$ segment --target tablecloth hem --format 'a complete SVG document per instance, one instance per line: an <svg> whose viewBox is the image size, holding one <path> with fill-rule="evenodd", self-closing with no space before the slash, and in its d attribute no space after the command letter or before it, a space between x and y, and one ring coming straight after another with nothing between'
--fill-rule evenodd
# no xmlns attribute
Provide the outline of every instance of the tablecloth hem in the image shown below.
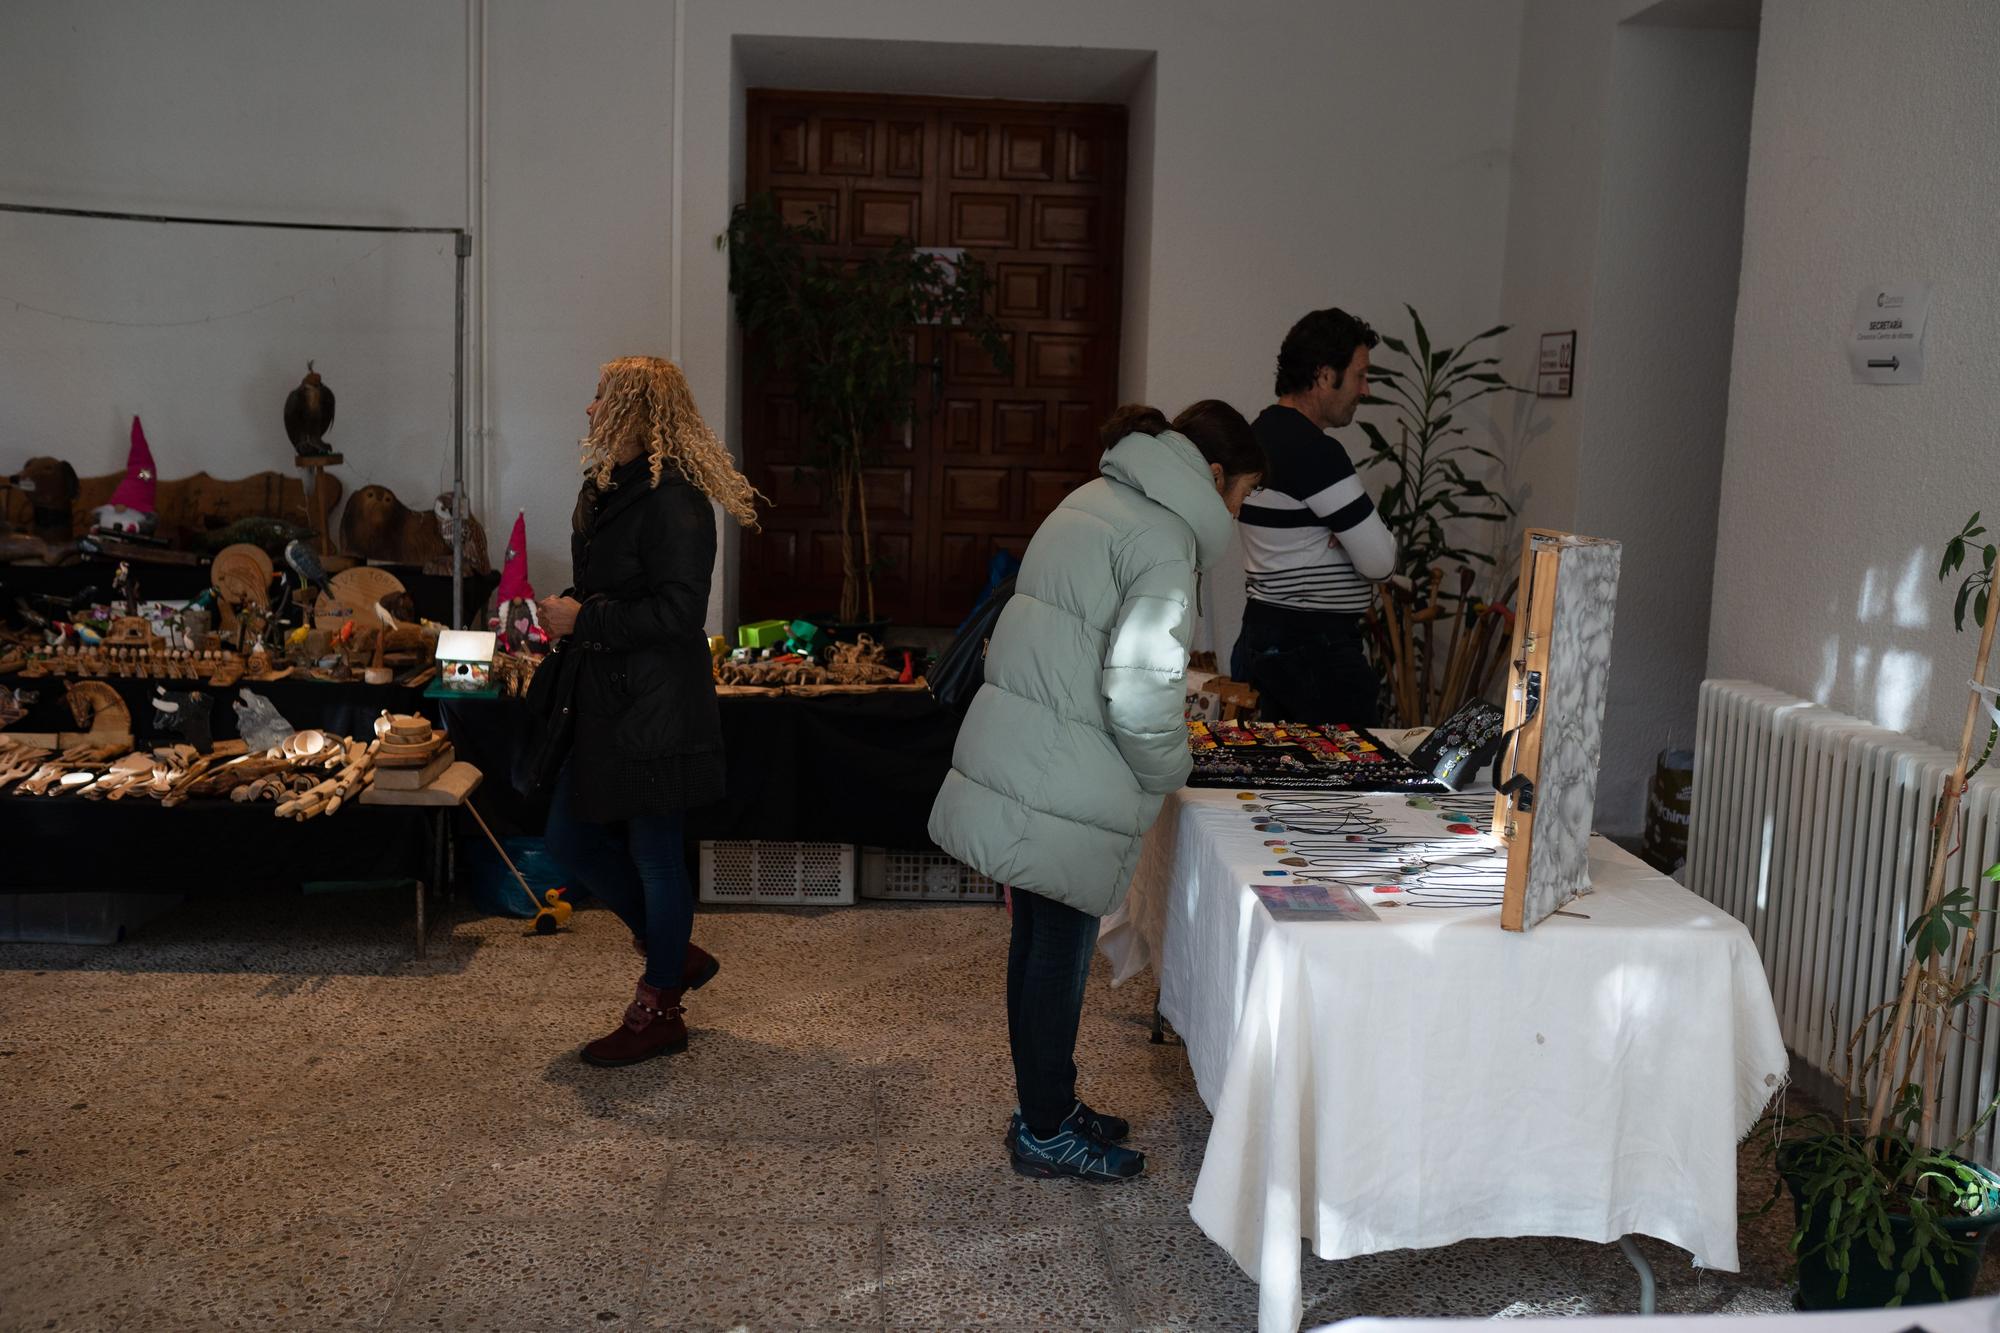
<svg viewBox="0 0 2000 1333"><path fill-rule="evenodd" d="M1766 1084L1770 1092L1759 1102L1739 1101L1737 1143L1739 1147L1754 1133L1772 1107L1788 1090L1793 1080L1788 1067L1782 1070L1766 1072L1766 1079L1775 1077L1776 1083Z"/></svg>
<svg viewBox="0 0 2000 1333"><path fill-rule="evenodd" d="M1324 1261L1336 1262L1404 1249L1429 1250L1475 1240L1538 1239L1572 1239L1595 1244L1614 1244L1627 1235L1643 1236L1669 1244L1689 1254L1692 1266L1711 1271L1735 1273L1740 1270L1740 1253L1735 1245L1717 1249L1715 1258L1705 1257L1698 1243L1685 1238L1678 1228L1662 1226L1655 1230L1635 1222L1624 1224L1610 1223L1600 1231L1587 1233L1584 1228L1537 1231L1530 1233L1453 1228L1429 1234L1418 1240L1398 1239L1395 1243L1378 1246L1363 1244L1329 1253L1323 1250L1315 1237L1302 1233L1300 1238L1308 1243L1314 1256ZM1199 1229L1237 1264L1239 1269L1256 1281L1257 1269L1212 1230L1191 1205L1188 1213Z"/></svg>

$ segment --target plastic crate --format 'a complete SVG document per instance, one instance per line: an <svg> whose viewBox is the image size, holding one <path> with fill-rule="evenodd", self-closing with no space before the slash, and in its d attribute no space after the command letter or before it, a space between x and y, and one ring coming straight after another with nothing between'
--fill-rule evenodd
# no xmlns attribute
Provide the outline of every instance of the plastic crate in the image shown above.
<svg viewBox="0 0 2000 1333"><path fill-rule="evenodd" d="M855 902L855 849L848 844L774 841L701 841L699 899L703 903L778 905L847 905Z"/></svg>
<svg viewBox="0 0 2000 1333"><path fill-rule="evenodd" d="M999 885L981 873L947 855L936 852L911 852L869 848L862 850L860 892L867 899L968 902L998 902L1001 896Z"/></svg>

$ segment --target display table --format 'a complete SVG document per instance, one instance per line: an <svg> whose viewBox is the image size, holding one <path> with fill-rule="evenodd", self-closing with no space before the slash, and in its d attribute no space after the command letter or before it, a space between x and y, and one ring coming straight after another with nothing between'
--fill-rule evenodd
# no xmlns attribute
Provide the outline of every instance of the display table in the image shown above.
<svg viewBox="0 0 2000 1333"><path fill-rule="evenodd" d="M1482 1237L1557 1236L1604 1242L1641 1232L1687 1249L1701 1265L1733 1271L1737 1261L1737 1145L1786 1078L1788 1062L1759 956L1741 924L1600 838L1591 839L1592 893L1524 935L1501 931L1498 906L1377 908L1378 921L1277 921L1250 887L1274 867L1274 836L1233 792L1185 790L1169 798L1147 840L1129 901L1105 933L1120 981L1151 962L1159 974L1161 1010L1183 1037L1199 1090L1215 1117L1189 1213L1261 1286L1259 1329L1288 1333L1302 1320L1299 1236L1326 1260Z"/></svg>
<svg viewBox="0 0 2000 1333"><path fill-rule="evenodd" d="M91 559L64 566L0 564L0 592L9 608L16 595L70 597L94 588L97 601L110 600L117 559ZM195 598L210 587L210 566L206 556L199 563L131 562L143 598L175 601ZM409 566L383 566L403 583L421 617L449 625L452 609L450 574L428 574ZM467 574L462 582L464 604L469 618L478 623L487 600L498 585L499 573Z"/></svg>
<svg viewBox="0 0 2000 1333"><path fill-rule="evenodd" d="M456 878L456 847L452 835L452 820L457 810L468 805L474 791L480 787L484 776L476 766L457 760L426 787L406 790L389 789L372 784L359 796L361 806L429 812L433 825L433 878L440 892L446 891ZM429 930L426 884L418 879L415 902L415 956L420 959L427 957Z"/></svg>
<svg viewBox="0 0 2000 1333"><path fill-rule="evenodd" d="M2000 1298L1989 1298L1902 1308L1792 1314L1669 1316L1645 1322L1644 1333L1815 1333L1906 1333L1914 1327L1934 1333L1993 1333L2000 1328ZM1463 1333L1469 1321L1436 1318L1398 1319L1368 1317L1349 1320L1323 1327L1341 1333ZM1509 1320L1509 1333L1523 1333L1539 1326L1547 1333L1633 1333L1630 1318L1597 1316Z"/></svg>
<svg viewBox="0 0 2000 1333"><path fill-rule="evenodd" d="M210 722L214 740L235 739L239 735L233 706L244 688L264 697L295 727L325 729L345 735L367 736L380 712L436 714L421 687L371 686L358 679L338 682L289 677L275 681L242 680L226 688L211 687L205 681L139 677L90 677L115 689L125 702L140 740L155 740L151 700L158 685L172 692L200 691L213 699ZM0 675L0 689L19 689L35 697L25 716L7 730L22 733L72 732L77 727L65 700L66 683L76 677Z"/></svg>
<svg viewBox="0 0 2000 1333"><path fill-rule="evenodd" d="M411 880L415 887L415 952L426 955L429 919L427 894L448 894L455 875L450 818L480 783L477 769L459 762L429 788L404 793L369 788L335 813L300 822L277 818L271 803L195 798L171 809L142 796L115 800L11 793L0 797L1 893L121 892L195 895L275 889L295 891L304 883Z"/></svg>

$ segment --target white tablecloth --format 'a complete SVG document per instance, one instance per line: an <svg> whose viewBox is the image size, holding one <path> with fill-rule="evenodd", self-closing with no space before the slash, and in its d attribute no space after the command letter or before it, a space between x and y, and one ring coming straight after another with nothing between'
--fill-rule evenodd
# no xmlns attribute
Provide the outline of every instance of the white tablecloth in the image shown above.
<svg viewBox="0 0 2000 1333"><path fill-rule="evenodd" d="M1507 1333L1523 1333L1538 1326L1548 1333L1802 1333L1899 1333L1916 1325L1932 1333L2000 1333L2000 1297L1949 1303L1876 1310L1748 1315L1660 1316L1636 1323L1631 1316L1510 1320ZM1465 1333L1469 1321L1444 1319L1394 1319L1373 1317L1348 1320L1324 1327L1342 1333Z"/></svg>
<svg viewBox="0 0 2000 1333"><path fill-rule="evenodd" d="M1524 935L1501 931L1497 907L1381 909L1379 922L1276 922L1248 886L1274 866L1274 852L1234 792L1186 790L1169 799L1147 843L1127 906L1106 925L1105 946L1120 981L1153 962L1160 976L1162 1011L1183 1037L1201 1095L1215 1116L1190 1215L1261 1287L1259 1326L1265 1333L1291 1333L1301 1321L1300 1235L1325 1259L1443 1245L1472 1237L1559 1236L1606 1242L1631 1232L1655 1236L1690 1251L1699 1264L1732 1271L1737 1266L1737 1145L1784 1080L1788 1062L1762 966L1742 925L1600 838L1591 840L1593 893L1569 905L1590 918L1554 917Z"/></svg>

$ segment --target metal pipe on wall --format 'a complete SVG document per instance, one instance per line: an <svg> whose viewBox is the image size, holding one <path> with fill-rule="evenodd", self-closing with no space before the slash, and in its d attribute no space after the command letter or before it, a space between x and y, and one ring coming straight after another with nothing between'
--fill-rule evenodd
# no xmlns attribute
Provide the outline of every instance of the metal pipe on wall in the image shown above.
<svg viewBox="0 0 2000 1333"><path fill-rule="evenodd" d="M452 628L465 629L463 578L463 552L465 525L465 502L464 377L466 309L466 269L471 250L471 236L462 230L455 238L455 276L456 297L453 382L454 394L453 466L454 470L452 554Z"/></svg>

